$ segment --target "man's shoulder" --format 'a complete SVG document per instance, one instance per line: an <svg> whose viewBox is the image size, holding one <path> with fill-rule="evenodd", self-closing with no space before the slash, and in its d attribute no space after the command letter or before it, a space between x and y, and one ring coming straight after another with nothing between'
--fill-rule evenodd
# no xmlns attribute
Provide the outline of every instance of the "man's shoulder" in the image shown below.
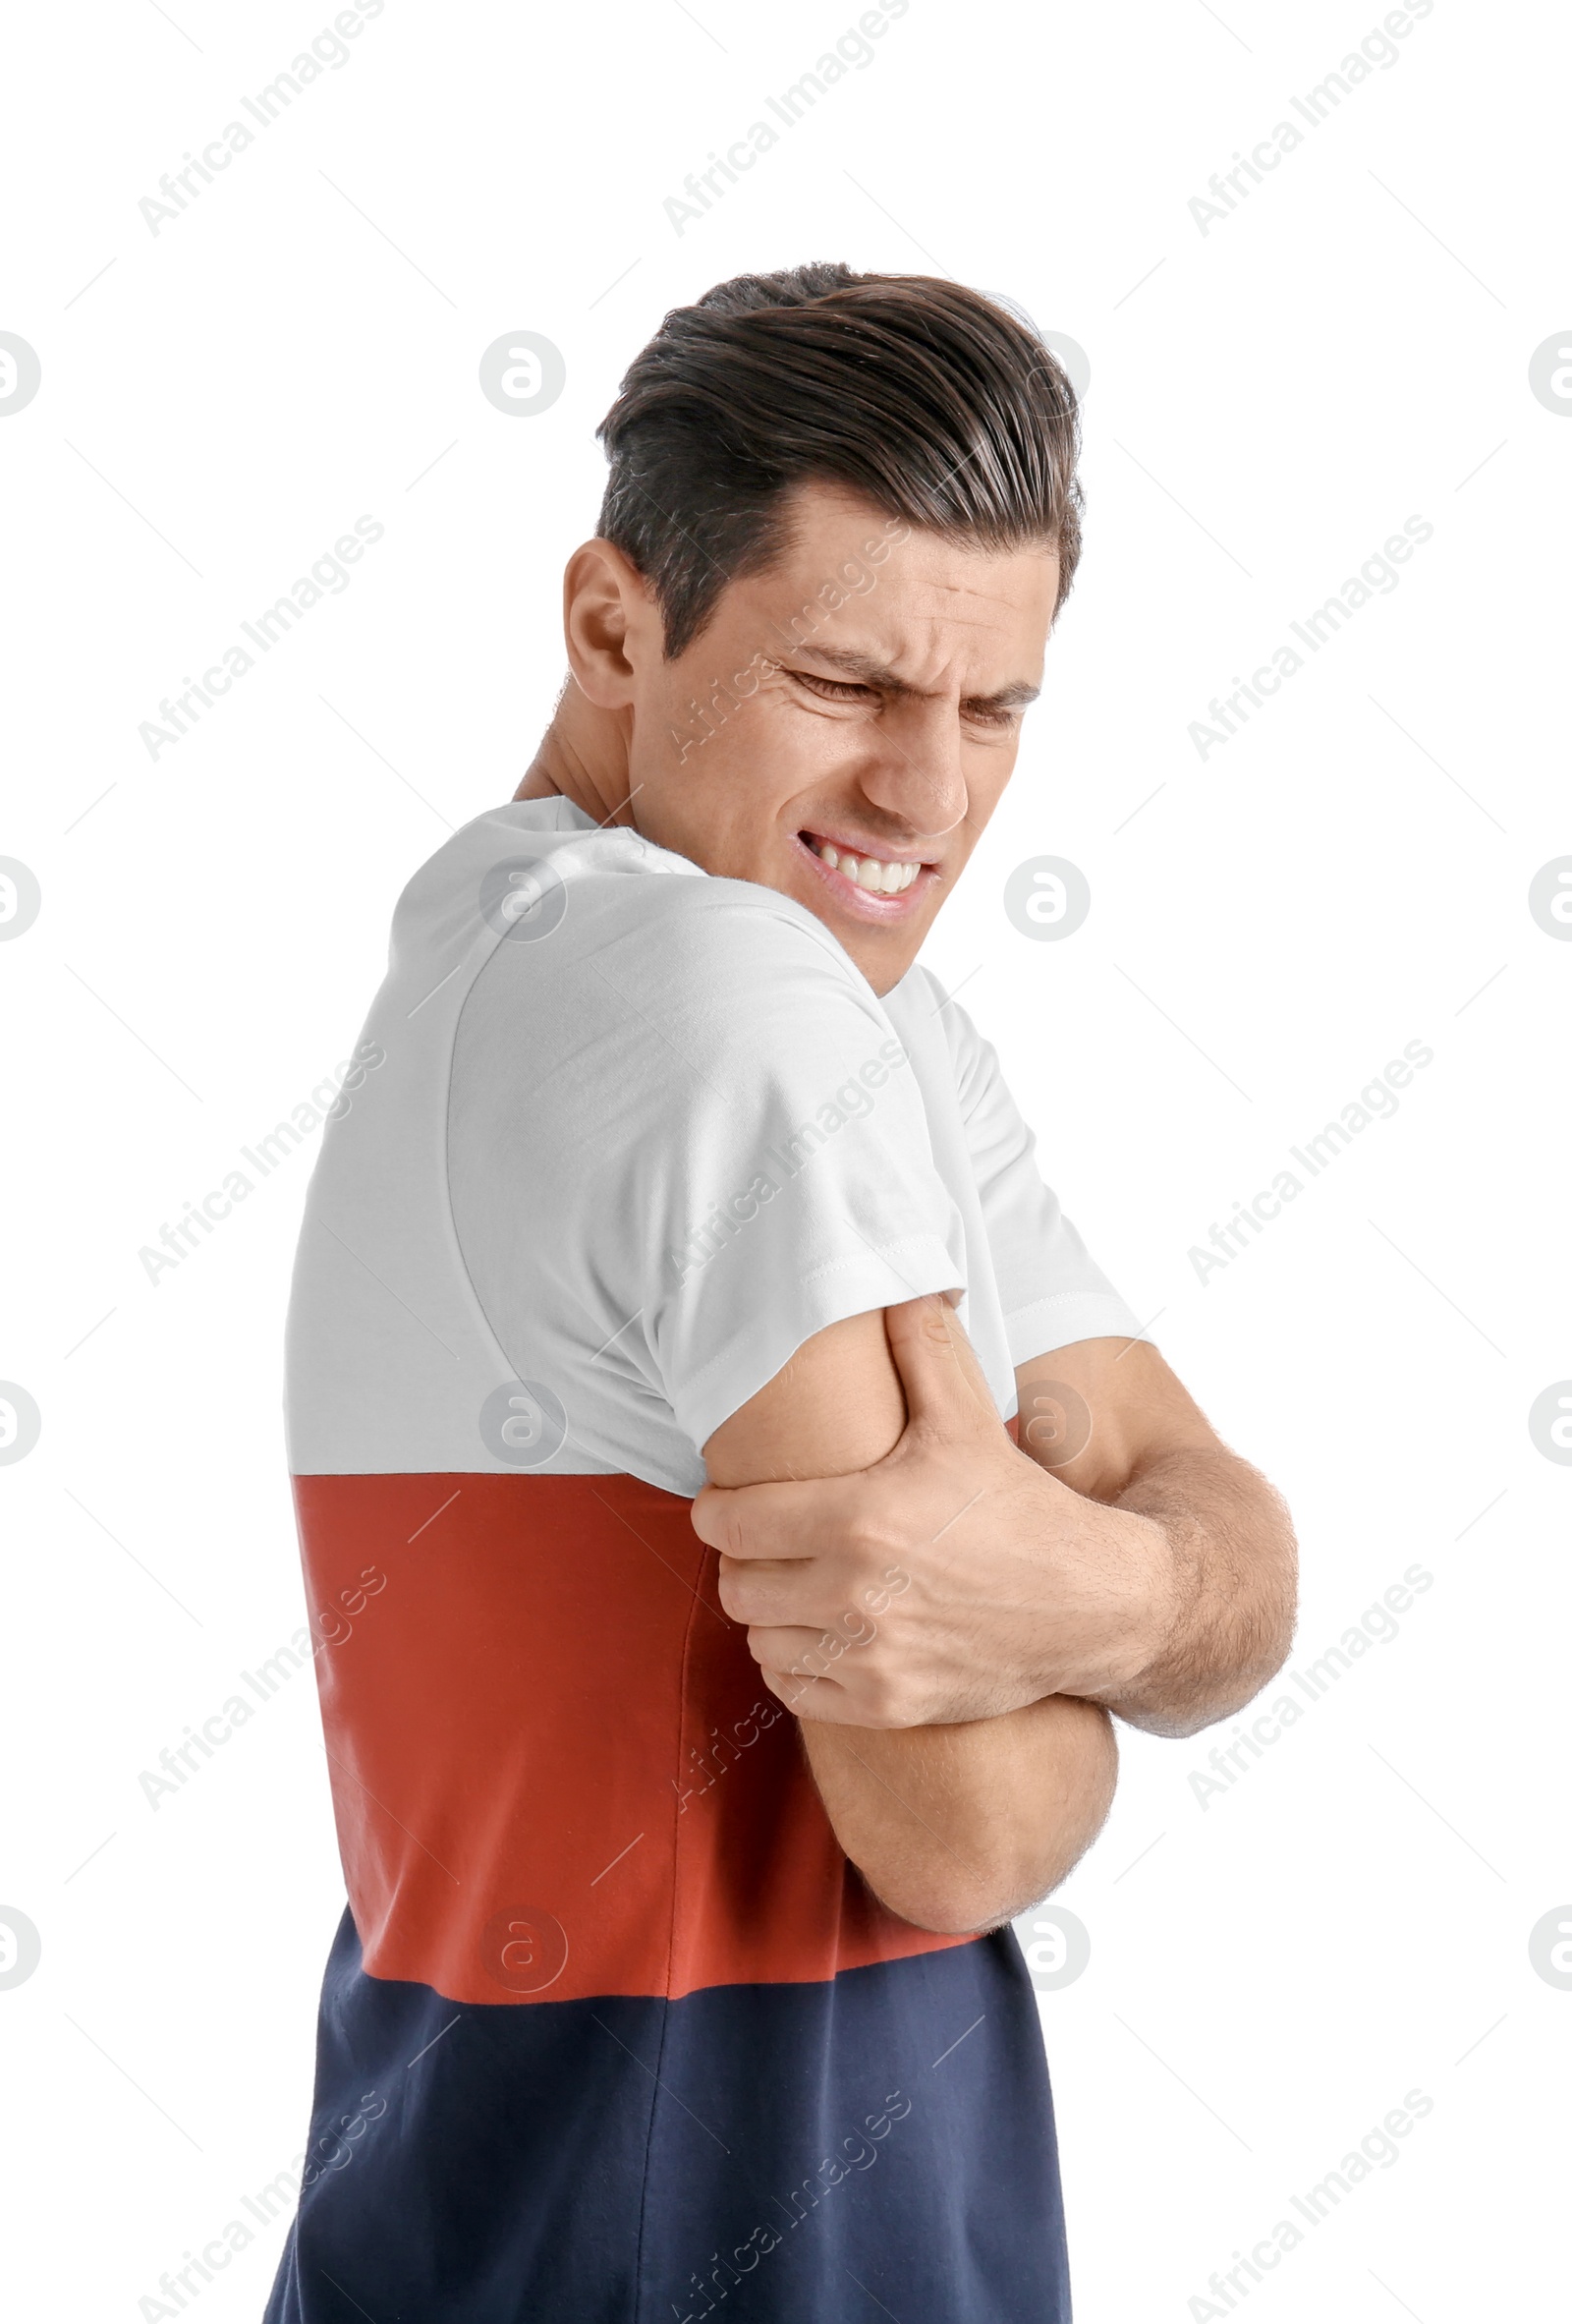
<svg viewBox="0 0 1572 2324"><path fill-rule="evenodd" d="M923 962L917 962L888 995L885 1005L896 1029L913 1052L932 1051L937 1071L942 1060L963 1103L996 1064L995 1052L944 981Z"/></svg>
<svg viewBox="0 0 1572 2324"><path fill-rule="evenodd" d="M808 909L777 890L747 880L706 875L695 879L649 879L618 892L600 885L585 892L587 936L591 924L612 954L643 968L653 992L708 994L714 1001L785 987L805 998L837 994L873 1004L870 987L830 931Z"/></svg>
<svg viewBox="0 0 1572 2324"><path fill-rule="evenodd" d="M503 938L514 969L535 971L544 981L613 955L638 962L659 983L688 976L751 985L782 973L867 992L866 981L828 929L796 900L756 882L708 875L697 864L625 826L599 826L564 798L509 802L461 827L412 878L399 900L393 923L394 956L462 945L467 934Z"/></svg>
<svg viewBox="0 0 1572 2324"><path fill-rule="evenodd" d="M393 917L393 954L492 935L530 943L545 938L562 923L570 889L614 879L631 889L646 884L642 875L675 872L702 879L699 868L650 845L631 828L598 826L566 799L556 798L511 802L483 812L454 832L415 873L400 895Z"/></svg>
<svg viewBox="0 0 1572 2324"><path fill-rule="evenodd" d="M477 988L530 994L542 1006L572 1008L578 995L619 991L644 1014L744 1024L761 1014L777 1021L792 1008L877 1016L878 1004L862 973L830 931L806 906L768 886L715 875L626 827L595 828L576 810L547 818L567 802L525 802L477 820L436 855L405 892L399 915L412 947L452 945L464 922L480 935L486 956L477 963Z"/></svg>

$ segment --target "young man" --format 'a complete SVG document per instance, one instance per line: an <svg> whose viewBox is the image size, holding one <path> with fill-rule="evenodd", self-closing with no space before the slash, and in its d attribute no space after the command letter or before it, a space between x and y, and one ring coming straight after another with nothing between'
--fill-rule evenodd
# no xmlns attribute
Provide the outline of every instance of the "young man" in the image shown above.
<svg viewBox="0 0 1572 2324"><path fill-rule="evenodd" d="M1062 372L1024 321L953 284L816 266L725 284L665 320L602 426L611 472L599 532L566 570L568 683L518 801L471 822L410 883L362 1055L376 1058L329 1130L311 1189L290 1318L290 1443L350 1904L326 1974L311 2146L271 2323L689 2324L717 2313L758 2324L1049 2324L1070 2314L1052 2114L1033 1993L1008 1920L1060 1881L1100 1827L1115 1782L1111 1715L1186 1734L1247 1702L1287 1652L1293 1540L1276 1496L1217 1439L1059 1212L988 1047L914 956L1001 795L1079 547L1075 404Z"/></svg>

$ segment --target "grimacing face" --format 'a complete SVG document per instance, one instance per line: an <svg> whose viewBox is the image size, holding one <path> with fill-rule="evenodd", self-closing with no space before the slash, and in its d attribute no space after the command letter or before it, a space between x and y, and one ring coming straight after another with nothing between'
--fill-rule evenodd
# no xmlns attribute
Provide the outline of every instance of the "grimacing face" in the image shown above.
<svg viewBox="0 0 1572 2324"><path fill-rule="evenodd" d="M1059 576L1052 547L992 553L904 525L843 488L814 482L792 496L790 545L766 570L728 584L704 629L677 659L664 660L661 617L640 576L612 544L594 540L575 554L566 577L567 641L577 685L622 731L630 804L616 819L713 874L775 887L821 919L881 996L903 977L990 818L1016 763L1022 713L1039 689Z"/></svg>

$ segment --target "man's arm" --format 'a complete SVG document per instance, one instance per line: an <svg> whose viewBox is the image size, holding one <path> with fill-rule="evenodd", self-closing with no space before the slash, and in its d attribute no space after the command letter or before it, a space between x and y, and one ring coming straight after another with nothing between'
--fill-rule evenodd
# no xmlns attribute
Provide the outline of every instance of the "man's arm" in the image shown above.
<svg viewBox="0 0 1572 2324"><path fill-rule="evenodd" d="M1265 1478L1223 1445L1159 1352L1148 1342L1105 1338L1082 1341L1016 1369L1021 1449L1068 1489L1098 1503L1146 1517L1160 1526L1166 1547L1171 1598L1165 1616L1148 1627L1148 1653L1135 1672L1086 1691L1129 1723L1161 1735L1187 1735L1242 1708L1282 1665L1292 1639L1297 1576L1296 1544L1287 1507Z"/></svg>
<svg viewBox="0 0 1572 2324"><path fill-rule="evenodd" d="M989 1718L1053 1694L1086 1698L1161 1734L1191 1734L1248 1701L1284 1659L1292 1634L1296 1550L1286 1510L1268 1485L1220 1443L1158 1355L1140 1342L1087 1341L1024 1368L1023 1449L1000 1429L964 1334L946 1302L931 1297L889 1310L885 1322L909 1407L908 1425L894 1450L873 1468L835 1478L703 1492L694 1505L695 1527L722 1553L722 1598L765 1672L802 1667L821 1637L892 1566L907 1576L874 1636L839 1657L797 1705L803 1716L883 1729Z"/></svg>
<svg viewBox="0 0 1572 2324"><path fill-rule="evenodd" d="M888 1561L876 1579L860 1581L842 1608L786 1667L763 1667L767 1682L803 1720L801 1732L814 1778L840 1843L879 1899L903 1918L940 1933L967 1933L998 1925L1056 1887L1095 1837L1112 1800L1117 1756L1107 1714L1091 1703L1052 1695L982 1720L905 1727L841 1724L828 1715L844 1658L868 1649L913 1583ZM874 1468L900 1444L910 1417L881 1313L873 1312L829 1328L809 1340L787 1367L709 1439L703 1453L713 1485L730 1488L803 1477L838 1478ZM985 1389L971 1370L953 1384L977 1422L1004 1439Z"/></svg>

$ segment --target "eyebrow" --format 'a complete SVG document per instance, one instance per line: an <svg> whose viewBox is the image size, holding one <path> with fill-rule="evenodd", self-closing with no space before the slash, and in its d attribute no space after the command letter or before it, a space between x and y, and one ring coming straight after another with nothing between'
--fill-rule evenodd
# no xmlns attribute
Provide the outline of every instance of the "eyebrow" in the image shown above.
<svg viewBox="0 0 1572 2324"><path fill-rule="evenodd" d="M799 652L803 656L827 663L847 679L870 685L899 698L922 699L924 691L909 684L870 656L852 650L823 647L805 643ZM963 697L963 707L972 709L1000 710L1023 709L1039 698L1040 688L1018 681L991 694Z"/></svg>

